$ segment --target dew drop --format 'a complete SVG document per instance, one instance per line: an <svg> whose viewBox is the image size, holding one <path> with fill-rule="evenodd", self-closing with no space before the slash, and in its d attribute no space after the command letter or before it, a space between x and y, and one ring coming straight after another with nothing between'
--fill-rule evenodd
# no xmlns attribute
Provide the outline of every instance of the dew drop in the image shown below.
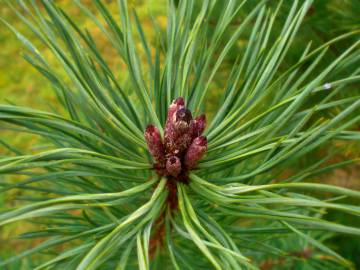
<svg viewBox="0 0 360 270"><path fill-rule="evenodd" d="M324 89L327 90L331 89L332 87L333 86L329 83L325 83L323 86Z"/></svg>

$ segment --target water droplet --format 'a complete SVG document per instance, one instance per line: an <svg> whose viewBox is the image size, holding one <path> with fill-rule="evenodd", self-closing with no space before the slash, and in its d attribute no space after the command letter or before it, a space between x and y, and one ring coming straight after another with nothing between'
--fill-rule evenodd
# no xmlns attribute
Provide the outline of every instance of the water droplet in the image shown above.
<svg viewBox="0 0 360 270"><path fill-rule="evenodd" d="M325 83L323 86L324 89L327 90L331 89L332 87L333 86L329 83Z"/></svg>

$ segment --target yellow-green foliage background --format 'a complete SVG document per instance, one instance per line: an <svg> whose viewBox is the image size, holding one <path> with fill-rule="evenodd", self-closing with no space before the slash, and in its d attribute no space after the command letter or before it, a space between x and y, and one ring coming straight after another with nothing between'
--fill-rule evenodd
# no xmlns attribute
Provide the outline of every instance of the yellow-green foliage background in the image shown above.
<svg viewBox="0 0 360 270"><path fill-rule="evenodd" d="M44 110L60 110L55 95L46 79L42 76L23 59L22 55L25 51L21 43L16 37L4 24L0 24L0 103L12 103ZM306 19L304 29L297 41L298 47L294 49L294 55L290 55L288 59L294 59L302 50L305 43L302 39L313 39L315 44L319 44L343 32L360 26L359 16L360 10L355 9L360 6L359 0L315 0L313 15ZM97 41L103 54L114 70L120 71L124 68L120 60L114 56L114 52L108 47L104 37L94 28L92 23L82 15L72 0L56 0L81 26L90 29ZM146 33L152 33L152 26L149 11L154 15L161 26L166 26L166 0L153 0L147 1L133 0L128 2L135 7L142 22ZM21 243L15 240L9 241L12 236L32 227L30 223L18 223L0 229L0 258L8 256L35 244L34 242ZM50 52L40 44L26 26L18 19L4 1L0 0L0 16L34 42L51 63L55 63ZM28 151L34 151L38 141L37 137L2 130L0 125L1 139L17 148ZM329 176L325 179L336 184L354 187L358 186L359 179L356 167L346 170L339 170ZM19 190L5 194L0 193L0 211L16 203L14 198L22 194ZM109 9L117 13L116 1L104 0ZM338 240L338 249L347 249L348 245L347 238ZM349 253L360 253L360 244L355 244ZM0 156L10 154L0 144ZM91 0L81 1L91 7ZM342 51L342 44L333 49ZM220 73L226 73L230 71L225 68ZM220 90L221 83L216 86ZM218 96L215 91L214 99ZM210 106L207 113L211 113ZM147 2L151 5L143 4ZM229 61L231 66L231 57Z"/></svg>

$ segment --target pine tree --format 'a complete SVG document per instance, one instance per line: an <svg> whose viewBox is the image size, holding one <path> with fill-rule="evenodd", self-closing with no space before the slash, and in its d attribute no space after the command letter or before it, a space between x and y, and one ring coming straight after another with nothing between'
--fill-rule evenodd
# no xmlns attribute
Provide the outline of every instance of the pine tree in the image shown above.
<svg viewBox="0 0 360 270"><path fill-rule="evenodd" d="M330 157L325 155L315 162L299 169L295 164L302 158L312 155L314 151L335 141L358 141L360 134L354 128L359 122L360 100L352 86L359 81L359 40L353 43L334 57L328 49L341 41L354 38L360 31L352 29L314 48L311 43L303 44L302 51L295 63L287 60L302 23L311 8L312 0L292 1L285 17L282 2L258 1L250 3L246 1L186 0L168 3L167 26L163 30L154 20L155 41L151 42L134 8L125 0L117 0L118 15L109 10L104 1L94 0L91 7L75 0L75 4L105 36L127 70L115 70L107 63L90 31L84 29L55 1L21 1L13 10L18 17L51 52L61 69L55 68L33 43L9 24L27 49L26 60L50 81L60 103L66 112L47 112L11 105L0 105L0 121L3 128L39 135L47 142L46 147L35 153L26 153L7 146L14 154L0 159L0 174L10 176L24 176L20 181L5 180L0 183L2 192L17 189L32 190L31 196L22 206L0 213L0 226L16 222L33 221L38 228L20 236L25 239L44 238L40 244L0 263L1 267L41 252L47 252L30 269L290 269L299 261L306 261L302 269L349 269L353 265L323 242L334 234L360 235L360 229L326 219L326 211L339 211L355 216L360 214L360 207L343 199L348 198L360 199L360 192L318 182L317 175L338 167L357 162L357 158L329 164ZM234 47L237 55L230 72L221 72L226 66L229 52L234 53ZM224 85L220 92L214 84L216 80ZM281 29L273 29L280 23ZM216 12L216 23L212 18Z"/></svg>

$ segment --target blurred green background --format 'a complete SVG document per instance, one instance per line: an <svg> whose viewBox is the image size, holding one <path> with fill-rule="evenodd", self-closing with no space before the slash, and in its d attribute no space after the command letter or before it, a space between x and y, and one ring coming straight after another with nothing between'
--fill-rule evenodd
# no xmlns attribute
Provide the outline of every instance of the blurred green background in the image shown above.
<svg viewBox="0 0 360 270"><path fill-rule="evenodd" d="M45 110L55 110L60 109L54 93L46 79L36 72L23 58L24 49L16 37L4 24L0 24L0 103L10 103ZM359 29L360 25L360 0L315 0L306 18L302 29L298 36L287 60L289 64L296 60L310 39L315 46L350 30ZM152 0L148 1L134 0L129 0L130 4L135 7L142 22L146 33L152 32L151 13L156 19L161 27L166 27L166 0ZM89 28L99 44L103 44L101 48L104 55L114 69L122 69L121 62L114 56L114 52L108 49L106 42L96 29L92 29L92 25L88 19L83 16L72 0L58 0L59 4L78 22L81 27ZM0 258L8 257L20 250L34 245L38 242L19 242L15 240L9 241L13 237L31 228L32 224L27 223L23 224L19 223L0 229ZM338 170L322 177L321 181L360 190L360 168L358 163L348 168ZM344 236L339 236L328 239L328 244L344 256L357 263L360 270L360 240ZM29 30L15 15L5 2L0 0L0 16L21 32L37 45L40 50L47 56L50 62L52 57L49 51L40 44ZM36 151L35 145L38 141L36 137L2 130L0 125L1 138L5 142L25 151ZM5 194L0 193L0 211L16 204L15 197L19 199L23 194L19 191L14 191ZM346 40L331 47L331 53L335 56L341 52L359 36L351 40ZM228 74L239 48L234 48L228 59L227 65L220 73ZM355 155L360 151L355 145L349 145L346 151L337 158L341 159ZM108 8L117 14L116 0L104 0ZM329 212L330 218L346 220L350 218ZM220 78L215 83L219 94L223 85L224 81ZM0 156L11 154L0 143ZM12 269L32 269L26 264L16 265ZM285 16L287 7L292 1L284 1L283 17ZM80 1L92 8L91 0ZM211 112L212 108L209 104L206 110ZM345 223L351 223L356 221L348 220ZM216 13L213 20L216 24ZM255 4L256 0L248 1ZM235 22L232 28L237 27ZM276 26L280 29L281 23ZM215 92L213 99L217 98ZM303 166L307 164L304 160ZM238 43L240 48L242 43Z"/></svg>

